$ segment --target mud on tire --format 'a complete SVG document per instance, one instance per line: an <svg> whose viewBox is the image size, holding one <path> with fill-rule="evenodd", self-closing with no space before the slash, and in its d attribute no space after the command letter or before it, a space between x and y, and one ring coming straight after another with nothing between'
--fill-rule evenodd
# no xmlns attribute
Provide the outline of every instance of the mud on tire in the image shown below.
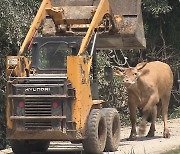
<svg viewBox="0 0 180 154"><path fill-rule="evenodd" d="M106 116L107 128L107 136L105 150L107 152L113 152L117 150L119 146L120 138L120 119L119 114L116 109L112 108L104 108L103 111L104 112Z"/></svg>
<svg viewBox="0 0 180 154"><path fill-rule="evenodd" d="M87 132L86 136L87 136L85 140L83 140L83 146L86 153L94 153L92 154L102 153L104 150L106 142L107 130L107 126L105 116L102 110L97 109L93 109L90 113L88 120L87 127Z"/></svg>

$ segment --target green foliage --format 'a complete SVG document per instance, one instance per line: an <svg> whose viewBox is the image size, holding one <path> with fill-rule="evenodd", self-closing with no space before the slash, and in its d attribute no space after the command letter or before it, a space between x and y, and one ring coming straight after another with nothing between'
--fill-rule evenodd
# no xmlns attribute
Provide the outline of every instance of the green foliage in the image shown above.
<svg viewBox="0 0 180 154"><path fill-rule="evenodd" d="M111 65L109 56L108 55L108 51L102 51L104 52L99 52L98 55L97 60L98 58L98 71L99 69L98 75L99 87L100 97L104 99L107 103L106 106L109 107L114 107L120 110L122 106L123 103L124 105L127 99L127 95L123 86L122 86L120 78L116 78L116 76L112 82L109 82L105 81L104 76L104 68L105 66L109 66Z"/></svg>
<svg viewBox="0 0 180 154"><path fill-rule="evenodd" d="M171 11L172 9L172 7L168 4L168 0L143 0L143 5L142 5L145 12L147 12L153 15L158 16L162 14L165 14Z"/></svg>
<svg viewBox="0 0 180 154"><path fill-rule="evenodd" d="M109 54L110 51L102 51L100 52L99 52L97 57L98 63L98 75L99 87L99 91L101 99L105 100L104 107L111 107L116 108L119 112L122 118L122 122L121 120L122 125L125 125L127 122L129 118L127 116L128 112L127 101L127 93L124 87L121 83L121 79L115 76L112 82L109 82L105 81L104 76L104 67L113 65L111 63L111 58Z"/></svg>
<svg viewBox="0 0 180 154"><path fill-rule="evenodd" d="M0 149L3 149L5 147L6 143L6 138L5 140L6 134L5 135L6 131L4 130L6 130L6 126L5 121L6 121L5 118L5 104L4 106L5 102L4 103L5 99L3 91L1 89L0 94Z"/></svg>
<svg viewBox="0 0 180 154"><path fill-rule="evenodd" d="M170 118L180 118L180 106L176 107L170 115Z"/></svg>
<svg viewBox="0 0 180 154"><path fill-rule="evenodd" d="M173 4L171 4L173 9L174 10L170 12L165 18L166 22L166 27L167 25L165 33L167 35L166 40L167 38L167 43L171 44L174 48L179 49L180 49L180 22L179 18L180 10L180 1L176 0L175 0L171 2Z"/></svg>
<svg viewBox="0 0 180 154"><path fill-rule="evenodd" d="M24 39L25 34L27 31L33 17L37 9L38 2L37 1L29 0L28 1L16 0L8 1L10 0L1 0L0 3L0 13L1 11L0 18L1 18L0 23L0 28L5 30L5 34L7 38L8 44L14 44L19 45L15 48L19 47L22 42L23 37Z"/></svg>

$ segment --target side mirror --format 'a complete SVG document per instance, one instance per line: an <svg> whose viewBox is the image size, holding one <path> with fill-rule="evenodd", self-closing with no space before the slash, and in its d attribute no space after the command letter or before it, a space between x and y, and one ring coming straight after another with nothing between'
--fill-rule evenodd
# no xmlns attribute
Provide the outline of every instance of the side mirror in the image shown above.
<svg viewBox="0 0 180 154"><path fill-rule="evenodd" d="M113 79L113 69L110 67L105 67L104 70L104 77L106 81L112 81Z"/></svg>

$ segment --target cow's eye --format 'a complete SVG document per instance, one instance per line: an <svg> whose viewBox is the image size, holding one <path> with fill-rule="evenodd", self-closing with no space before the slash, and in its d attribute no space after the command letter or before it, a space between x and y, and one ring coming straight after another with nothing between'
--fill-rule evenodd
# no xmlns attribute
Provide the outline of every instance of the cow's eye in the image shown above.
<svg viewBox="0 0 180 154"><path fill-rule="evenodd" d="M135 76L137 76L137 73L132 74Z"/></svg>

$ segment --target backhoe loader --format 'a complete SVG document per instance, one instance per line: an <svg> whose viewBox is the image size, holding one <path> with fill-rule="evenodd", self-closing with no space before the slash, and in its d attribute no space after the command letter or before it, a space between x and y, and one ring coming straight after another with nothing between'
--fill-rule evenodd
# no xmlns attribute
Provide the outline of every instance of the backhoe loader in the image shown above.
<svg viewBox="0 0 180 154"><path fill-rule="evenodd" d="M120 134L120 118L116 109L112 108L102 108L103 101L99 99L98 89L97 66L97 51L103 51L107 49L143 49L146 45L144 34L141 7L141 0L47 0L43 0L41 5L35 17L17 56L8 56L6 64L7 84L7 107L6 111L7 123L7 137L10 141L14 154L27 154L33 152L45 152L48 148L50 141L69 141L82 143L86 153L101 153L104 151L115 151L119 148ZM105 72L107 80L112 73Z"/></svg>

